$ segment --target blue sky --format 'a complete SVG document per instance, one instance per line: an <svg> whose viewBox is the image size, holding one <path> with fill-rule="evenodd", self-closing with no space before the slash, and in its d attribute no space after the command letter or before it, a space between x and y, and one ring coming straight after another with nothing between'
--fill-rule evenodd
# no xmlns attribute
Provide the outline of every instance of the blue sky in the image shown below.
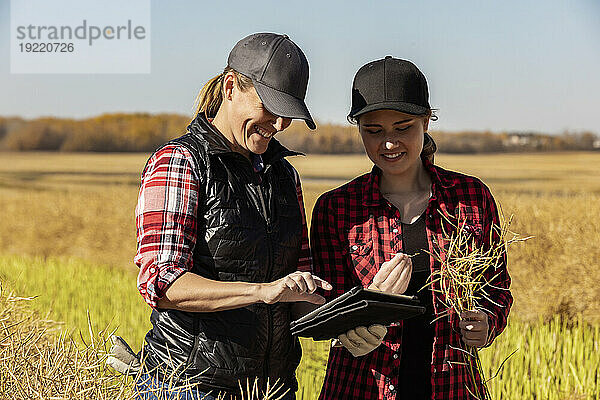
<svg viewBox="0 0 600 400"><path fill-rule="evenodd" d="M0 115L36 116L85 117L110 112L174 112L191 115L194 98L204 82L222 70L231 47L246 34L262 31L285 33L303 49L311 66L307 103L317 121L344 123L350 101L350 88L355 71L366 62L388 55L411 60L419 66L429 81L432 106L438 108L439 121L433 125L433 129L456 130L532 130L558 134L565 130L591 130L600 134L600 40L600 4L597 0L493 1L309 1L283 2L279 1L245 2L231 0L223 2L180 0L151 2L151 74L11 74L9 60L10 0L0 0Z"/></svg>

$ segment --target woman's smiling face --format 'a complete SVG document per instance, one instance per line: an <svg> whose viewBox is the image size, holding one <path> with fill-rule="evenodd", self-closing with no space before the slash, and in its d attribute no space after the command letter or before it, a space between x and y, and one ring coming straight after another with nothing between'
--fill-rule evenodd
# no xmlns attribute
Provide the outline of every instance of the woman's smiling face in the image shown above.
<svg viewBox="0 0 600 400"><path fill-rule="evenodd" d="M428 116L419 116L408 114L393 110L377 110L363 114L359 117L358 126L367 155L386 175L401 175L418 166L421 161L420 156L424 141L424 134L427 130L429 120Z"/></svg>
<svg viewBox="0 0 600 400"><path fill-rule="evenodd" d="M256 91L253 87L245 91L241 91L237 86L231 92L231 103L229 117L229 121L233 136L235 150L247 155L248 151L257 154L261 154L266 151L271 138L278 132L283 130L290 125L292 119L275 116L266 109L260 99Z"/></svg>

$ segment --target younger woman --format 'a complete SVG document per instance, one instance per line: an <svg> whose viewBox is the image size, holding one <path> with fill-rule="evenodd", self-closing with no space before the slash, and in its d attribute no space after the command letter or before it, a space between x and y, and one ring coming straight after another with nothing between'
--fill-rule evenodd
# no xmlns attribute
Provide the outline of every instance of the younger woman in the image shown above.
<svg viewBox="0 0 600 400"><path fill-rule="evenodd" d="M473 399L469 392L467 370L462 364L461 343L472 346L488 346L505 327L512 300L509 290L510 279L505 265L488 275L494 286L481 310L476 310L431 321L445 311L438 294L430 288L419 291L433 271L440 267L438 262L426 253L443 241L443 230L450 230L442 215L464 219L480 245L488 245L492 226L500 223L495 202L488 188L477 178L446 170L432 163L435 145L427 133L429 121L432 116L426 79L413 63L389 57L361 66L355 77L352 92L352 108L348 118L357 124L367 155L375 164L371 172L321 196L315 205L311 228L311 245L315 273L332 284L334 289L324 295L328 300L342 294L358 284L391 293L417 295L427 310L423 316L399 322L389 327L381 345L366 332L351 331L339 338L344 347L332 347L320 399Z"/></svg>

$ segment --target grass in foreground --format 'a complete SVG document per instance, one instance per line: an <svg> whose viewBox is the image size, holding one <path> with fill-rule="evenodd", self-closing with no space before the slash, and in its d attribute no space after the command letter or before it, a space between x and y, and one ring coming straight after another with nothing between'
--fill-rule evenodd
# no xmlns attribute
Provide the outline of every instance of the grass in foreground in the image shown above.
<svg viewBox="0 0 600 400"><path fill-rule="evenodd" d="M600 399L600 341L599 337L600 309L600 270L596 267L599 258L600 221L600 154L582 153L459 156L440 155L437 160L443 166L481 177L491 188L507 215L515 214L514 230L536 238L509 253L509 271L513 279L512 289L515 299L508 328L489 349L483 350L481 354L487 377L496 373L488 366L497 366L515 349L519 349L489 386L494 398L519 399ZM32 304L44 318L64 321L64 330L87 329L86 309L90 311L95 330L111 325L138 350L149 327L149 308L144 304L135 287L136 269L131 262L135 249L135 228L133 216L139 180L146 155L20 153L16 155L3 153L0 159L0 207L4 212L0 225L0 263L0 279L22 296L39 296ZM364 156L310 156L293 160L303 178L306 209L309 216L316 199L321 193L369 170L371 165ZM297 373L300 383L299 398L312 399L317 397L324 374L328 343L303 340L304 357Z"/></svg>
<svg viewBox="0 0 600 400"><path fill-rule="evenodd" d="M111 374L104 363L106 355L104 335L97 336L91 332L86 345L79 345L63 332L58 331L55 323L40 318L31 309L28 304L31 300L4 293L0 287L0 397L4 399L92 399L125 399L128 386L127 379Z"/></svg>
<svg viewBox="0 0 600 400"><path fill-rule="evenodd" d="M492 346L481 351L481 358L486 376L493 376L504 359L515 350L519 349L503 367L496 378L488 382L493 397L499 399L546 399L550 400L575 399L600 399L600 325L591 325L576 317L569 321L556 316L548 321L539 320L526 324L511 317L507 328L496 340ZM0 256L0 275L4 277L8 275L15 277L4 283L5 289L19 287L18 293L23 296L40 296L30 303L46 319L65 320L63 329L87 332L87 308L95 327L118 326L117 334L124 336L137 351L148 328L149 308L142 301L133 284L135 275L106 267L81 263L76 261L46 260L24 257ZM300 386L297 399L317 399L324 376L330 342L318 342L302 339L303 356L297 375ZM52 276L67 277L68 285L59 279L52 280ZM118 301L110 297L113 293L122 293ZM65 286L70 286L71 290L65 291ZM64 300L71 297L73 301Z"/></svg>
<svg viewBox="0 0 600 400"><path fill-rule="evenodd" d="M103 267L75 259L47 259L27 257L0 257L0 282L15 292L27 297L37 296L31 306L44 318L63 322L65 330L71 330L87 332L87 311L89 310L95 331L118 328L119 335L139 350L145 334L149 329L150 308L146 306L136 287L136 275L131 271L125 271L117 268Z"/></svg>
<svg viewBox="0 0 600 400"><path fill-rule="evenodd" d="M134 383L142 379L147 370L142 368L131 376L120 374L108 367L106 362L110 351L107 346L111 333L105 330L95 332L88 315L88 329L86 333L78 332L81 341L76 341L64 332L56 329L56 323L42 319L31 309L31 298L22 298L9 294L5 294L0 285L0 398L20 400L41 399L55 399L134 400L141 394L153 393L158 400L165 398L165 394L153 388L139 390ZM243 400L276 400L288 391L279 383L267 384L266 393L260 393L256 381L239 388ZM169 385L170 393L169 398L186 398L195 391L197 383L176 381L173 375L165 374L164 382ZM214 393L218 400L226 400L225 394Z"/></svg>

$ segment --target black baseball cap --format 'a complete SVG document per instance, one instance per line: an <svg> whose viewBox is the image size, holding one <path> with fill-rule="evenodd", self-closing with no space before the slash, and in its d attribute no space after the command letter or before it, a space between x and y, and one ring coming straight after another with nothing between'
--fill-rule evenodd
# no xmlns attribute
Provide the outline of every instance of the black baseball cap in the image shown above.
<svg viewBox="0 0 600 400"><path fill-rule="evenodd" d="M347 118L352 119L368 112L383 109L390 109L409 114L418 115L426 114L430 111L428 87L426 79L420 70L413 63L408 61L387 56L383 59L373 61L361 67L356 74L353 82L351 110Z"/></svg>
<svg viewBox="0 0 600 400"><path fill-rule="evenodd" d="M316 126L304 101L309 78L309 67L307 59L301 49L286 35L281 35L273 33L255 33L244 38L237 43L231 51L228 58L228 66L251 79L258 94L265 108L273 114L281 117L303 119L310 129L315 129Z"/></svg>

